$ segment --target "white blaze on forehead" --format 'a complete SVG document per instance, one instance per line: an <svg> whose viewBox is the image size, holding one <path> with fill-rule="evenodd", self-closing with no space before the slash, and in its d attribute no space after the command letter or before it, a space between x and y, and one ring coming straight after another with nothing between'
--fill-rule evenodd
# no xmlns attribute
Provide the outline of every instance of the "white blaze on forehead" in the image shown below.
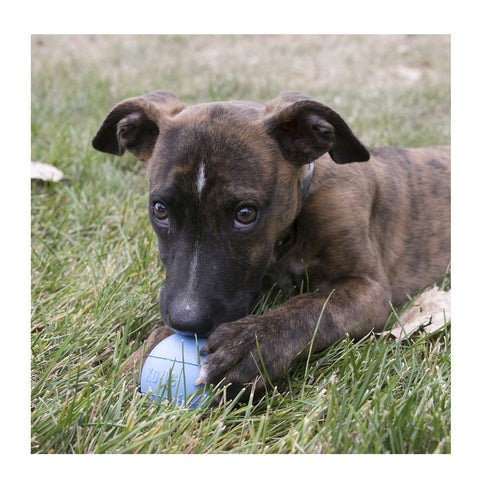
<svg viewBox="0 0 480 480"><path fill-rule="evenodd" d="M199 170L196 183L197 189L198 194L200 195L205 185L206 180L205 175L205 164L202 160Z"/></svg>
<svg viewBox="0 0 480 480"><path fill-rule="evenodd" d="M196 288L195 288L198 283L199 279L199 272L198 268L199 262L199 245L196 241L194 248L193 256L191 261L189 274L187 283L180 297L181 305L186 311L194 311L199 309L198 302L195 294Z"/></svg>

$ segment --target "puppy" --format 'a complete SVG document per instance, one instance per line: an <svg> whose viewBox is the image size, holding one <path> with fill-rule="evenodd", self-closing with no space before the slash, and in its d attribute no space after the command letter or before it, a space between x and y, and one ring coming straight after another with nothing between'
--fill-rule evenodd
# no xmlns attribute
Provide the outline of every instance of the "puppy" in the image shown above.
<svg viewBox="0 0 480 480"><path fill-rule="evenodd" d="M158 240L159 253L166 272L160 303L161 316L167 326L155 330L126 366L140 365L142 357L171 331L208 337L204 348L205 358L197 383L229 384L231 394L255 382L260 386L284 376L293 359L324 349L347 333L356 338L383 327L392 304L398 304L445 273L450 260L450 147L402 148L366 148L338 113L300 92L286 92L264 106L249 102L216 102L186 107L170 92L160 91L122 101L110 111L92 142L95 149L119 156L128 150L146 165L149 193L149 216ZM308 292L294 295L278 308L259 316L249 314L260 294L274 285L292 294L308 287Z"/></svg>

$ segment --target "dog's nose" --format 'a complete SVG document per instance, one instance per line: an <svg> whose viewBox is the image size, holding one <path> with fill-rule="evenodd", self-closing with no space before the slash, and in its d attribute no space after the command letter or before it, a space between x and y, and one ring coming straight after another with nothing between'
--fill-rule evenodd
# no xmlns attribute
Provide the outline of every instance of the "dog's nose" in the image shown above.
<svg viewBox="0 0 480 480"><path fill-rule="evenodd" d="M167 318L166 320L170 327L178 333L190 335L195 335L206 338L212 329L212 325L209 313L203 309L196 302L183 300L180 299L171 303L168 309Z"/></svg>

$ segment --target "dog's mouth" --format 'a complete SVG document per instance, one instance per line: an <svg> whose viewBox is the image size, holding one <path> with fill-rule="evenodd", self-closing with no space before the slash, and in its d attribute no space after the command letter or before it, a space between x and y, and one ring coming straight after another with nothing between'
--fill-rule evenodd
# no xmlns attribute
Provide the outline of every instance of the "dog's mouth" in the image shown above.
<svg viewBox="0 0 480 480"><path fill-rule="evenodd" d="M208 337L213 331L213 329L208 331L209 332L200 332L182 331L172 328L166 321L168 327L173 331L178 334L189 337L208 338Z"/></svg>
<svg viewBox="0 0 480 480"><path fill-rule="evenodd" d="M199 327L191 323L185 323L185 319L179 319L182 321L177 321L162 317L166 325L172 330L176 333L186 336L191 337L207 338L213 331L214 329L213 327L207 328L201 326Z"/></svg>
<svg viewBox="0 0 480 480"><path fill-rule="evenodd" d="M160 310L162 318L168 327L180 334L190 336L207 337L221 324L237 320L246 316L249 312L249 307L258 296L240 292L233 298L217 296L208 300L196 301L181 294L169 296L168 291L164 286L161 293L160 304Z"/></svg>

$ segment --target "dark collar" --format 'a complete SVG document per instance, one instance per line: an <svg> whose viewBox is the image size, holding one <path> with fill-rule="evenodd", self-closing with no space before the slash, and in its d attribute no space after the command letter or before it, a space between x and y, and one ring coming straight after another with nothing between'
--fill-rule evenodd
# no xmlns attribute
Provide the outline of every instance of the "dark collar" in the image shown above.
<svg viewBox="0 0 480 480"><path fill-rule="evenodd" d="M304 166L304 177L302 182L301 191L301 200L303 201L307 195L308 191L310 187L313 176L315 162L312 162Z"/></svg>
<svg viewBox="0 0 480 480"><path fill-rule="evenodd" d="M274 260L277 261L290 247L294 239L296 227L296 221L295 221L289 232L279 241L275 245ZM301 187L301 198L302 202L303 202L308 193L311 183L313 176L314 170L314 166L315 162L311 162L303 167L304 169L304 174Z"/></svg>

